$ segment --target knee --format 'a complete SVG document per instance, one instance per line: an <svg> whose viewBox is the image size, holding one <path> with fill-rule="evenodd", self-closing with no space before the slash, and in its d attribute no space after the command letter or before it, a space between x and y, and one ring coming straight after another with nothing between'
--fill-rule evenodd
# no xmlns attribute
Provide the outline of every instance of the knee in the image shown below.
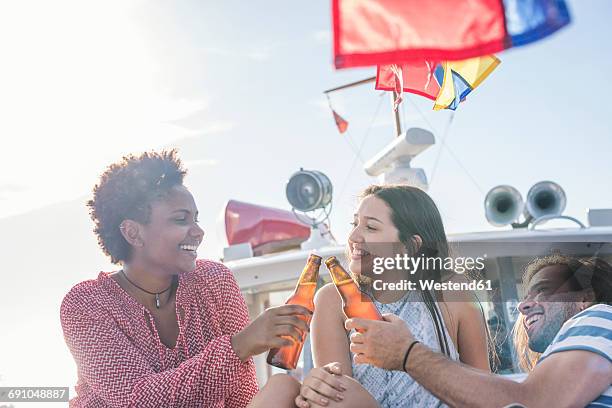
<svg viewBox="0 0 612 408"><path fill-rule="evenodd" d="M379 408L380 406L376 400L372 396L358 381L351 377L343 375L343 382L346 388L343 394L344 394L343 406L354 408Z"/></svg>
<svg viewBox="0 0 612 408"><path fill-rule="evenodd" d="M276 386L283 386L293 388L300 387L300 382L288 374L275 374L269 378L267 383Z"/></svg>
<svg viewBox="0 0 612 408"><path fill-rule="evenodd" d="M275 374L269 378L267 382L257 394L248 406L249 408L270 407L294 407L294 400L299 395L300 389L300 383L292 377L286 374Z"/></svg>
<svg viewBox="0 0 612 408"><path fill-rule="evenodd" d="M299 381L293 377L287 374L275 374L269 378L265 386L266 388L270 387L276 390L283 390L290 394L299 394L301 385Z"/></svg>

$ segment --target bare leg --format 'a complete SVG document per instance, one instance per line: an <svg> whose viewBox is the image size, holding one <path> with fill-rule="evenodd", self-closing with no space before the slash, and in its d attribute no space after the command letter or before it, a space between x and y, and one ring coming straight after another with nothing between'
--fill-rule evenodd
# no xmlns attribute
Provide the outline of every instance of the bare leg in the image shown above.
<svg viewBox="0 0 612 408"><path fill-rule="evenodd" d="M343 375L343 383L347 386L347 390L342 393L344 397L342 401L329 400L326 405L321 405L318 403L311 401L307 403L309 408L381 408L377 402L365 388L357 381L351 377ZM306 401L302 398L300 398L302 402ZM304 407L307 405L299 405Z"/></svg>
<svg viewBox="0 0 612 408"><path fill-rule="evenodd" d="M356 380L351 377L344 375L344 382L347 386L347 390L343 392L344 398L341 402L330 401L327 407L330 408L381 408L377 402L365 388Z"/></svg>
<svg viewBox="0 0 612 408"><path fill-rule="evenodd" d="M269 379L265 385L255 396L247 408L256 408L263 407L267 408L271 407L278 408L295 408L295 398L300 394L300 383L294 378L286 374L276 374L269 378Z"/></svg>

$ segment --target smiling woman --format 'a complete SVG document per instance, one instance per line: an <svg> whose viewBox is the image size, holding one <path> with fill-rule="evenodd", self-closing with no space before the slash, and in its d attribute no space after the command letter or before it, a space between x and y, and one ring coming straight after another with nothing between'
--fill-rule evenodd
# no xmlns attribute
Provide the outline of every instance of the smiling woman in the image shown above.
<svg viewBox="0 0 612 408"><path fill-rule="evenodd" d="M156 407L165 406L198 407L245 407L257 392L254 365L250 357L272 348L292 343L286 336L298 339L308 327L297 315L311 312L294 304L269 309L249 324L246 306L231 272L220 263L197 259L197 249L205 236L198 224L198 212L192 195L182 183L185 172L174 150L166 152L127 156L107 169L94 189L93 199L88 203L100 246L113 262L122 266L118 272L100 272L98 277L75 285L65 297L61 305L60 316L65 339L78 367L77 396L71 400L71 406Z"/></svg>

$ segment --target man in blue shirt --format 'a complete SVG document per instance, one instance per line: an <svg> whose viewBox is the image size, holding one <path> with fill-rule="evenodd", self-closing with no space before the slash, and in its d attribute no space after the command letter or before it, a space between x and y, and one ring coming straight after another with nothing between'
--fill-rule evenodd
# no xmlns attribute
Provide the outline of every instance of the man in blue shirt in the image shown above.
<svg viewBox="0 0 612 408"><path fill-rule="evenodd" d="M390 370L403 370L448 405L460 407L502 407L514 404L521 404L530 408L547 407L612 407L612 300L612 267L602 260L594 258L582 260L557 255L538 259L527 268L524 279L527 286L526 296L519 306L530 350L542 354L524 381L520 383L474 369L453 361L419 343L403 321L392 315L385 315L385 322L349 318L345 328L362 330L351 335L351 348L357 363L366 363Z"/></svg>

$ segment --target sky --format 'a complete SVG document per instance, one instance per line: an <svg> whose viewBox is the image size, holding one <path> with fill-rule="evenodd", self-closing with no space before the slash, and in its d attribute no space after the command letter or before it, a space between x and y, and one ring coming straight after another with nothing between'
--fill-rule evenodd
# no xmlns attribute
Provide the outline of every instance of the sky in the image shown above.
<svg viewBox="0 0 612 408"><path fill-rule="evenodd" d="M332 65L329 2L239 1L53 1L17 0L0 2L0 137L3 155L0 161L0 259L2 263L0 310L0 385L73 385L77 374L60 332L58 311L62 297L76 282L97 277L98 271L114 269L98 248L84 204L104 167L129 153L176 146L189 171L186 181L195 198L206 235L200 255L219 259L225 242L218 221L225 202L230 199L289 209L284 193L286 181L299 167L324 171L334 184L334 207L330 227L340 242L345 241L358 191L376 180L365 175L362 164L394 138L389 95L375 91L372 84L331 94L332 105L350 122L347 134L338 135L323 90L374 75L374 69L335 70ZM495 229L484 218L483 201L487 191L498 184L512 184L524 195L539 180L555 180L568 195L566 214L586 221L586 208L612 208L612 189L608 188L612 165L612 109L604 96L612 94L612 54L611 1L568 1L573 18L571 26L538 43L500 53L501 65L459 108L453 118L449 111L433 112L430 100L407 95L401 113L405 125L432 129L438 143L416 158L412 165L424 168L430 180L429 192L439 206L448 233Z"/></svg>

